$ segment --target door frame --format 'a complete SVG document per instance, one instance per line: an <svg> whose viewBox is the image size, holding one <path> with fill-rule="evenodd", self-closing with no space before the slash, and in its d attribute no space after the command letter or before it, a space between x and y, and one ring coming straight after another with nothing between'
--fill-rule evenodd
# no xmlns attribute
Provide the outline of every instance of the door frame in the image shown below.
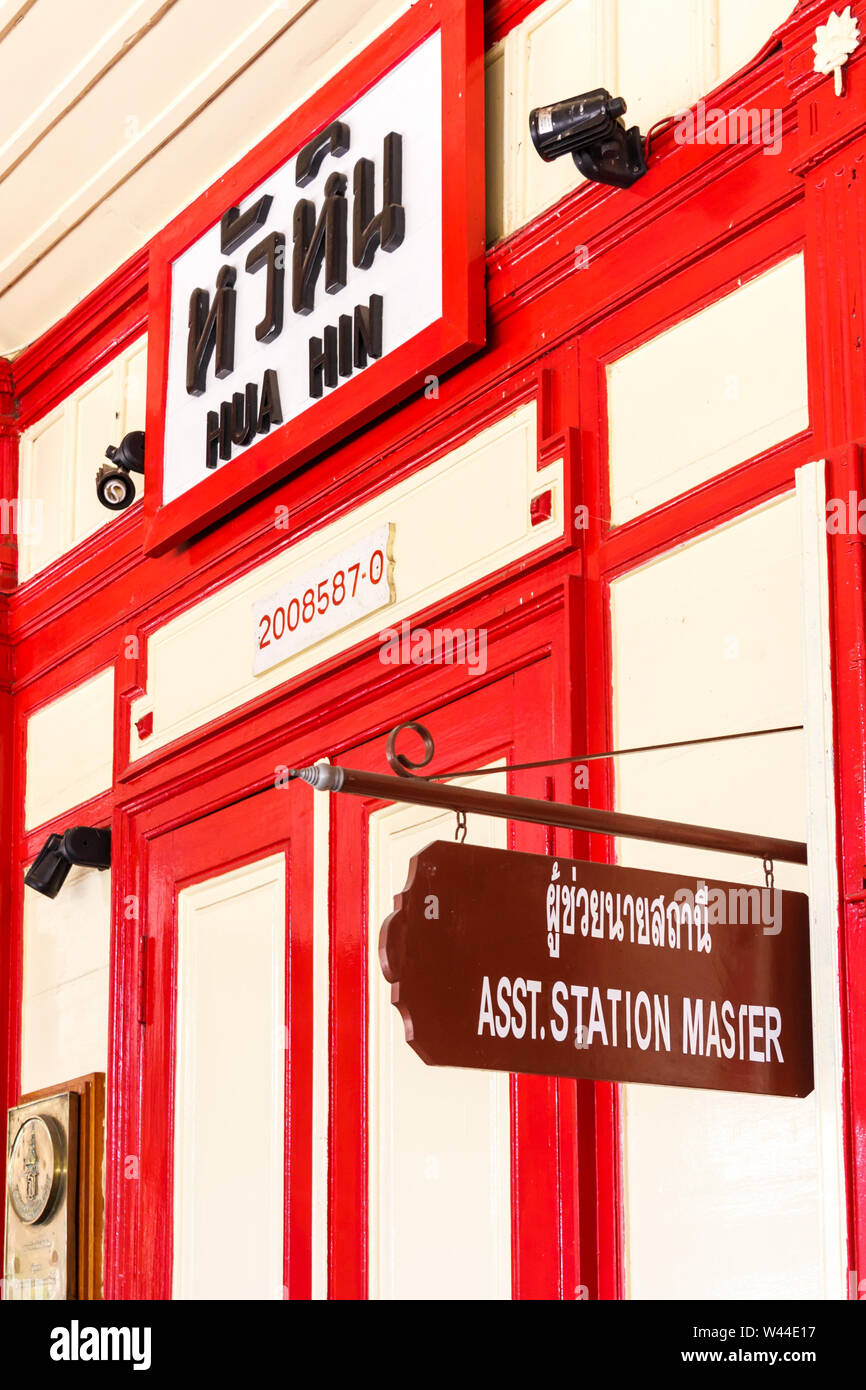
<svg viewBox="0 0 866 1390"><path fill-rule="evenodd" d="M618 1195L613 1166L605 1162L603 1179L599 1179L599 1153L607 1157L598 1122L610 1113L610 1087L537 1076L510 1077L511 1145L512 1298L598 1297L600 1232L615 1230ZM369 1087L368 1031L369 1003L368 877L370 817L389 802L336 795L331 803L331 1064L329 1294L336 1299L368 1298L369 1196L368 1147ZM475 768L502 759L509 763L532 761L571 745L570 682L564 608L547 614L533 650L519 652L515 642L511 661L498 661L488 681L454 685L454 673L444 680L440 669L425 668L404 716L425 722L436 737L435 771ZM509 792L572 801L572 779L568 767L508 773ZM571 853L572 839L565 831L508 822L508 847L539 853ZM383 771L383 738L379 734L346 747L334 761L353 767Z"/></svg>
<svg viewBox="0 0 866 1390"><path fill-rule="evenodd" d="M312 988L313 902L312 805L275 782L273 767L267 784L200 813L176 816L167 824L156 823L136 844L128 832L124 849L133 863L137 889L116 912L115 999L121 990L124 1008L111 1010L116 1027L112 1059L116 1111L107 1133L113 1153L113 1185L106 1184L106 1204L118 1210L115 1250L117 1290L106 1286L106 1296L164 1300L172 1297L174 1205L173 1161L177 1012L177 898L184 888L282 851L286 856L285 995L286 1055L284 1085L283 1283L289 1298L310 1298L313 992ZM238 851L216 861L208 846L213 835L237 836ZM170 798L159 808L178 811L178 802ZM134 965L131 972L122 967L126 958Z"/></svg>

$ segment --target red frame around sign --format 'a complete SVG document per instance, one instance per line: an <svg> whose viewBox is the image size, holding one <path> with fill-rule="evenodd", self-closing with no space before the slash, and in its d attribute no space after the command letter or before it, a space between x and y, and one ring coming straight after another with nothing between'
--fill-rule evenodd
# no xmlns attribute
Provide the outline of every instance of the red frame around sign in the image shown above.
<svg viewBox="0 0 866 1390"><path fill-rule="evenodd" d="M485 342L484 40L482 7L462 0L432 0L416 5L168 225L151 243L148 304L147 461L149 485L145 500L145 552L156 555L194 534L323 452L410 394L428 373L448 370ZM170 503L163 503L164 422L168 379L172 262L219 220L227 207L241 202L313 136L385 76L438 28L442 45L442 315L408 341L332 391Z"/></svg>

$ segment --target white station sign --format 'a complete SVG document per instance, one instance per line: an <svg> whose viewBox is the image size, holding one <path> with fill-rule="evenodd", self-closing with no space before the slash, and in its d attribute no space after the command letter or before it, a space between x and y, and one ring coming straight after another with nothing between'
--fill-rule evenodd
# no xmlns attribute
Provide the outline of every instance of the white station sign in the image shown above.
<svg viewBox="0 0 866 1390"><path fill-rule="evenodd" d="M289 489L289 508L301 499L332 512L344 485L354 487L365 464L342 450L348 438L372 426L380 437L370 449L381 460L386 416L416 392L438 409L429 383L465 360L486 342L484 120L484 13L477 0L425 0L410 6L160 231L150 242L148 264L148 379L144 551L158 555L227 517L240 509L331 452L334 461Z"/></svg>
<svg viewBox="0 0 866 1390"><path fill-rule="evenodd" d="M296 419L321 399L343 391L358 375L436 322L442 315L442 67L440 34L436 31L390 71L171 262L169 343L162 470L162 503L171 503L246 451L254 451L273 429Z"/></svg>

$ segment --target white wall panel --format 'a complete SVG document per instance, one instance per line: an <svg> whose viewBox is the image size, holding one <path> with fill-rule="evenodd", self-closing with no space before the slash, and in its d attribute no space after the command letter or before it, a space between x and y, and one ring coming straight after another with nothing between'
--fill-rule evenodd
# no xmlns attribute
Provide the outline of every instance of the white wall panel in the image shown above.
<svg viewBox="0 0 866 1390"><path fill-rule="evenodd" d="M523 407L396 486L297 544L158 628L147 639L147 694L132 706L131 754L134 758L172 740L370 636L398 624L404 617L545 544L563 530L561 460L537 471L535 403ZM377 527L394 522L396 602L259 675L252 675L255 634L251 605L342 550ZM552 518L533 528L530 522L530 499L536 492L552 487L554 498ZM134 721L153 709L153 735L140 741Z"/></svg>
<svg viewBox="0 0 866 1390"><path fill-rule="evenodd" d="M734 73L752 56L756 55L770 38L772 33L795 9L794 0L715 0L718 10L719 74L723 76Z"/></svg>
<svg viewBox="0 0 866 1390"><path fill-rule="evenodd" d="M27 747L25 821L29 829L111 788L113 775L114 669L108 668L32 714L27 723Z"/></svg>
<svg viewBox="0 0 866 1390"><path fill-rule="evenodd" d="M655 121L674 111L688 107L715 84L718 78L718 58L715 21L717 6L716 0L681 0L677 3L648 4L643 0L615 0L618 43L617 95L623 95L628 104L627 125L637 124L645 133ZM752 55L746 50L739 63Z"/></svg>
<svg viewBox="0 0 866 1390"><path fill-rule="evenodd" d="M512 215L520 224L576 186L580 176L570 156L546 164L534 151L527 127L530 109L602 86L616 87L616 29L614 8L585 0L549 0L525 20L511 45L516 70L511 114L514 125L510 155L515 160L516 194Z"/></svg>
<svg viewBox="0 0 866 1390"><path fill-rule="evenodd" d="M18 546L18 577L20 582L58 557L68 547L71 528L74 476L68 465L70 450L68 442L69 424L66 411L62 407L47 416L20 439L19 521L17 526Z"/></svg>
<svg viewBox="0 0 866 1390"><path fill-rule="evenodd" d="M503 165L503 155L506 143L506 70L505 45L499 44L488 51L485 69L486 216L486 239L488 244L494 243L503 235L505 224L505 173Z"/></svg>
<svg viewBox="0 0 866 1390"><path fill-rule="evenodd" d="M801 542L802 652L805 712L805 738L814 1031L815 1049L821 1060L817 1092L821 1219L825 1250L824 1275L827 1298L845 1297L848 1291L839 1287L840 1275L847 1265L847 1205L843 1119L843 1047L839 995L839 891L833 703L825 462L820 461L798 468L796 477Z"/></svg>
<svg viewBox="0 0 866 1390"><path fill-rule="evenodd" d="M804 271L802 255L790 258L607 366L611 521L618 525L688 490L808 427L808 409Z"/></svg>
<svg viewBox="0 0 866 1390"><path fill-rule="evenodd" d="M454 813L426 811L416 807L394 806L374 814L370 820L369 1161L369 1296L382 1299L508 1299L511 1295L509 1082L506 1074L427 1066L406 1043L402 1020L390 1001L390 990L378 961L378 933L382 922L393 909L394 897L405 888L410 858L433 840L453 838ZM507 848L506 822L470 816L467 820L469 842L499 848ZM504 793L507 789L505 773L464 783Z"/></svg>
<svg viewBox="0 0 866 1390"><path fill-rule="evenodd" d="M816 1091L805 1100L635 1085L622 1088L627 1289L632 1298L815 1298L842 1295L843 1269L836 1263L839 1241L827 1240L827 1201L838 1207L836 1156L822 1156L821 1133L827 1106L839 1113L834 1056L816 1051ZM618 580L612 587L614 746L628 746L796 724L804 720L798 514L789 497L689 544ZM632 812L804 840L808 829L803 734L794 733L624 758L617 765L617 808ZM761 864L741 857L622 840L617 847L619 862L761 885ZM838 985L825 951L818 958L813 946L813 971L823 971L816 1007L838 1009ZM804 867L776 864L776 885L809 891ZM836 919L826 905L817 928L832 938ZM819 1037L839 1020L818 1018L814 1036Z"/></svg>
<svg viewBox="0 0 866 1390"><path fill-rule="evenodd" d="M283 1230L285 1010L285 855L278 854L182 890L178 896L178 967L175 1135L174 1297L181 1299L281 1299L283 1295Z"/></svg>
<svg viewBox="0 0 866 1390"><path fill-rule="evenodd" d="M57 899L51 900L27 888L24 895L21 1054L21 1092L43 1088L90 1072L107 1070L111 888L111 872L73 867Z"/></svg>
<svg viewBox="0 0 866 1390"><path fill-rule="evenodd" d="M19 582L23 583L103 526L124 515L104 508L97 499L95 485L96 471L105 461L105 449L118 444L125 433L145 427L147 341L141 337L22 436L19 514ZM144 496L144 475L134 475L137 499Z"/></svg>
<svg viewBox="0 0 866 1390"><path fill-rule="evenodd" d="M558 101L602 86L628 102L627 124L638 124L644 133L656 122L691 105L749 62L793 8L793 0L654 0L547 0L507 35L503 43L505 70L505 107L502 152L489 144L496 184L502 179L502 212L495 235L511 233L584 181L568 155L546 166L533 149L527 126L530 108Z"/></svg>

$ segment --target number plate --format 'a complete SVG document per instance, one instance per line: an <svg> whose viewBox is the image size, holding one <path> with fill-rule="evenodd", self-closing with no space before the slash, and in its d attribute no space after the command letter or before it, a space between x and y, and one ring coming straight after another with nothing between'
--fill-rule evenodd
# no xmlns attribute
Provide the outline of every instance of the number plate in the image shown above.
<svg viewBox="0 0 866 1390"><path fill-rule="evenodd" d="M324 639L348 627L365 615L387 607L395 600L393 546L395 525L387 523L268 597L253 604L255 638L253 674L260 674Z"/></svg>

